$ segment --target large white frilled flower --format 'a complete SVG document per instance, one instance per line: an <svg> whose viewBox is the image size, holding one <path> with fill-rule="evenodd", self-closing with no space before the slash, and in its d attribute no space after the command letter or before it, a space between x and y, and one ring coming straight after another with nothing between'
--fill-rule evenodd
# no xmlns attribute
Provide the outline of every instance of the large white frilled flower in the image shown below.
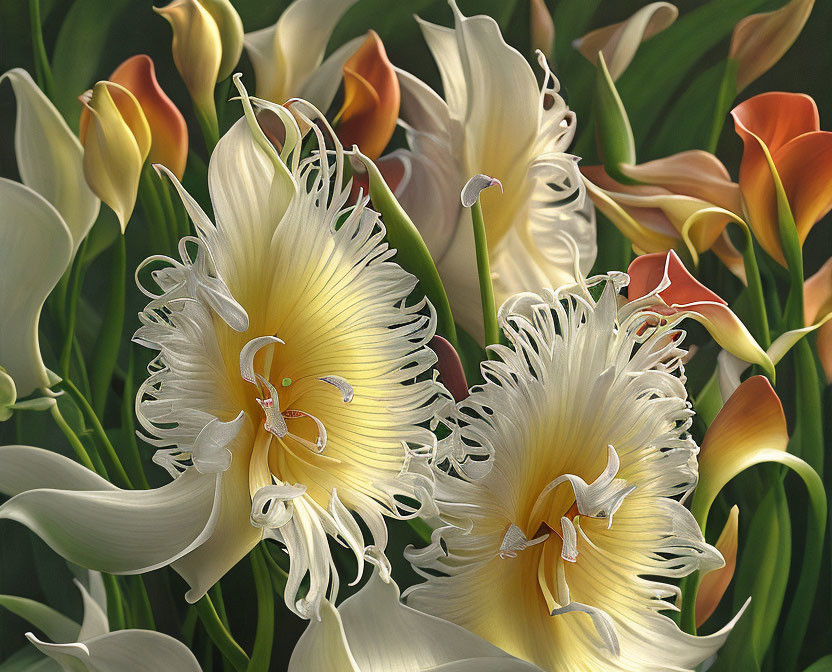
<svg viewBox="0 0 832 672"><path fill-rule="evenodd" d="M454 464L450 474L437 470L435 494L444 526L437 527L428 548L408 551L408 557L427 581L410 589L408 604L469 629L514 656L557 672L690 670L715 653L730 631L732 624L713 636L697 637L685 634L661 611L675 608L669 598L680 595L677 587L664 581L722 565L722 555L705 541L691 513L679 502L697 483L697 446L689 432L693 414L684 385L682 332L676 325L686 314L656 308L669 281L667 274L656 290L628 303L618 292L631 281L625 273L610 273L539 295L523 292L502 305L499 321L511 347L494 346L495 360L482 363L485 383L457 406L455 431L439 451Z"/></svg>
<svg viewBox="0 0 832 672"><path fill-rule="evenodd" d="M426 301L407 301L418 280L392 262L383 225L364 200L348 207L349 183L344 180L344 152L333 135L328 139L312 120L320 114L306 102L296 101L292 110L248 96L237 78L246 115L219 142L210 160L209 182L215 225L168 171L199 234L180 241L181 262L158 256L147 261L166 264L151 273L161 291L140 315L142 325L133 340L159 351L136 398L136 412L150 442L160 447L154 459L171 473L174 482L151 491L122 491L61 456L34 448L0 447L1 491L17 495L0 508L0 516L21 521L42 536L54 549L77 564L112 573L138 573L171 563L190 585L187 601L197 600L264 537L284 544L291 562L285 597L288 606L302 616L317 615L321 599L337 594L338 581L327 540L330 535L355 552L360 576L366 543L354 512L369 530L377 547L386 546L384 515L415 515L420 503L430 505L431 477L425 462L435 449L435 438L428 426L446 395L431 374L436 355L425 345L434 334L434 314ZM271 110L285 125L285 141L277 151L257 125L252 104ZM293 114L311 131L304 139ZM309 574L308 591L299 595L302 579Z"/></svg>
<svg viewBox="0 0 832 672"><path fill-rule="evenodd" d="M398 69L401 92L401 122L406 130L410 150L399 150L380 160L379 165L395 188L395 193L421 233L436 263L450 299L455 318L475 338L482 340L482 316L470 209L460 207L460 191L472 175L486 174L501 181L504 193L494 190L483 193L482 202L495 295L499 304L518 291L535 291L574 282L572 254L557 232L566 232L578 243L583 271L588 273L596 254L594 210L580 178L577 157L564 153L573 139L577 120L558 93L559 85L541 53L538 57L544 76L541 88L524 56L504 42L497 23L489 16L464 17L451 0L455 23L454 30L420 20L421 30L440 71L445 100L416 77Z"/></svg>

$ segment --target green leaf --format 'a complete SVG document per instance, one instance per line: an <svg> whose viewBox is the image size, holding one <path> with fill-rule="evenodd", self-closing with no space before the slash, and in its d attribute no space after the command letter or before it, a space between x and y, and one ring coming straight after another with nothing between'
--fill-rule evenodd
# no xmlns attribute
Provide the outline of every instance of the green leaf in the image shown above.
<svg viewBox="0 0 832 672"><path fill-rule="evenodd" d="M712 0L706 4L680 17L673 25L645 43L640 47L638 56L621 77L618 83L622 99L626 101L636 138L644 138L662 113L667 102L681 89L689 87L690 72L694 71L700 59L730 34L736 23L747 15L784 4L775 0Z"/></svg>
<svg viewBox="0 0 832 672"><path fill-rule="evenodd" d="M747 670L752 663L757 670L769 645L783 602L788 578L791 553L791 527L783 484L777 483L768 492L753 515L747 536L741 548L734 589L734 609L738 610L748 597L753 598L747 612L738 623L732 635L721 650L712 672L727 672L735 670Z"/></svg>
<svg viewBox="0 0 832 672"><path fill-rule="evenodd" d="M628 116L605 63L603 56L599 52L598 65L596 71L596 85L594 101L594 115L597 139L606 171L613 179L624 184L633 184L634 181L622 173L618 167L622 164L636 164L636 153L634 139Z"/></svg>
<svg viewBox="0 0 832 672"><path fill-rule="evenodd" d="M435 308L437 315L437 332L444 337L456 348L458 343L456 329L448 299L437 269L424 241L409 217L397 200L374 163L358 151L357 155L365 165L369 175L369 191L373 206L380 213L387 232L387 238L392 247L397 249L396 261L405 269L417 277L423 290Z"/></svg>
<svg viewBox="0 0 832 672"><path fill-rule="evenodd" d="M818 660L814 663L805 669L804 672L832 672L832 653Z"/></svg>
<svg viewBox="0 0 832 672"><path fill-rule="evenodd" d="M726 60L718 63L698 75L691 85L678 98L665 118L649 150L649 157L664 157L684 150L701 149L713 152L728 111L736 95L736 61Z"/></svg>
<svg viewBox="0 0 832 672"><path fill-rule="evenodd" d="M61 667L56 661L46 656L40 652L33 646L29 645L19 650L5 661L0 664L0 672L61 672Z"/></svg>
<svg viewBox="0 0 832 672"><path fill-rule="evenodd" d="M52 69L55 82L55 98L54 102L72 128L77 130L81 109L77 98L99 78L99 68L103 52L111 33L110 28L118 16L129 5L129 0L75 0L61 25L52 59Z"/></svg>

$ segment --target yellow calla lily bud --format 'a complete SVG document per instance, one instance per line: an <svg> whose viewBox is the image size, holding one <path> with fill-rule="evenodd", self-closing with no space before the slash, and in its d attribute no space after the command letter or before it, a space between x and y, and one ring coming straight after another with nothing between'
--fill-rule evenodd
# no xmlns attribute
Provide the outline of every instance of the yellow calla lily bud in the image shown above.
<svg viewBox="0 0 832 672"><path fill-rule="evenodd" d="M173 30L172 51L174 62L188 89L198 113L204 118L200 121L208 120L216 127L216 113L214 101L214 88L218 78L223 62L223 48L221 34L217 22L211 13L198 0L175 0L166 6L154 10L169 22Z"/></svg>
<svg viewBox="0 0 832 672"><path fill-rule="evenodd" d="M217 25L220 37L222 55L217 80L222 81L231 75L239 60L242 52L244 41L244 30L241 18L229 0L201 0L202 5L212 17Z"/></svg>
<svg viewBox="0 0 832 672"><path fill-rule="evenodd" d="M115 83L103 81L97 83L92 91L82 96L82 102L90 113L90 119L82 138L84 150L83 168L86 179L90 187L97 196L115 211L123 232L135 205L142 166L150 151L151 137L149 126L141 107L133 94L125 88Z"/></svg>

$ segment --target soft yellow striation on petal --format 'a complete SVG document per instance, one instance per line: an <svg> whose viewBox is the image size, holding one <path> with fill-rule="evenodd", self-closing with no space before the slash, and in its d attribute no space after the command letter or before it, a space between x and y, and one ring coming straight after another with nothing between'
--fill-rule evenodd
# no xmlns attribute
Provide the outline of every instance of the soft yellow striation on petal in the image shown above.
<svg viewBox="0 0 832 672"><path fill-rule="evenodd" d="M685 635L662 611L670 608L677 589L666 581L722 564L720 553L705 543L693 517L675 498L691 491L697 479L696 446L688 431L693 416L684 386L680 330L657 323L647 304L618 304L617 293L628 277L612 273L541 296L520 293L500 309L501 325L511 347L495 346L495 359L481 365L486 384L458 405L459 428L440 446L436 464L450 463L456 476L437 470L436 494L442 523L428 548L408 551L408 557L427 580L410 591L407 604L464 626L513 655L556 672L693 670L720 647L731 627L704 639Z"/></svg>

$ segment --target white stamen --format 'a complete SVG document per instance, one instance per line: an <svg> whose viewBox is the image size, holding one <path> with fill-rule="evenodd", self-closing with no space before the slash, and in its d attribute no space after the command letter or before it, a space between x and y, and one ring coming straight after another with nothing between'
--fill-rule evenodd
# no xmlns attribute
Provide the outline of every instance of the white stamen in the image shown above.
<svg viewBox="0 0 832 672"><path fill-rule="evenodd" d="M561 557L565 560L573 563L577 561L578 552L577 545L577 534L573 521L566 517L562 517L561 522L562 536L563 542L562 546Z"/></svg>
<svg viewBox="0 0 832 672"><path fill-rule="evenodd" d="M571 603L561 608L555 609L550 614L554 616L572 612L582 612L587 614L591 617L593 624L605 647L616 656L620 655L620 647L613 621L607 613L599 609L583 604L575 602Z"/></svg>
<svg viewBox="0 0 832 672"><path fill-rule="evenodd" d="M273 529L280 528L291 520L294 510L291 500L301 496L306 492L306 486L299 484L292 485L283 484L265 486L258 489L252 498L252 507L250 517L252 526Z"/></svg>
<svg viewBox="0 0 832 672"><path fill-rule="evenodd" d="M342 393L344 403L350 403L354 397L354 390L347 380L339 376L332 375L330 376L326 376L319 378L319 380L334 386Z"/></svg>
<svg viewBox="0 0 832 672"><path fill-rule="evenodd" d="M274 336L261 336L248 341L241 350L240 355L240 363L241 377L245 380L253 384L257 384L253 367L254 359L258 351L269 344L276 343L285 344L282 340Z"/></svg>
<svg viewBox="0 0 832 672"><path fill-rule="evenodd" d="M327 443L327 434L326 429L322 421L315 416L300 410L292 409L288 409L283 415L284 418L305 417L313 420L316 424L318 432L317 440L314 444L307 440L292 433L288 433L289 436L303 445L310 450L318 454L322 453Z"/></svg>
<svg viewBox="0 0 832 672"><path fill-rule="evenodd" d="M521 529L516 525L512 523L508 528L500 547L499 557L503 559L515 558L518 552L534 545L541 543L547 539L550 535L546 534L529 541Z"/></svg>
<svg viewBox="0 0 832 672"><path fill-rule="evenodd" d="M285 437L288 432L287 426L279 408L279 399L277 391L271 383L262 376L255 374L256 381L261 385L266 388L270 395L263 399L256 399L263 410L266 418L264 425L265 429L279 438Z"/></svg>

